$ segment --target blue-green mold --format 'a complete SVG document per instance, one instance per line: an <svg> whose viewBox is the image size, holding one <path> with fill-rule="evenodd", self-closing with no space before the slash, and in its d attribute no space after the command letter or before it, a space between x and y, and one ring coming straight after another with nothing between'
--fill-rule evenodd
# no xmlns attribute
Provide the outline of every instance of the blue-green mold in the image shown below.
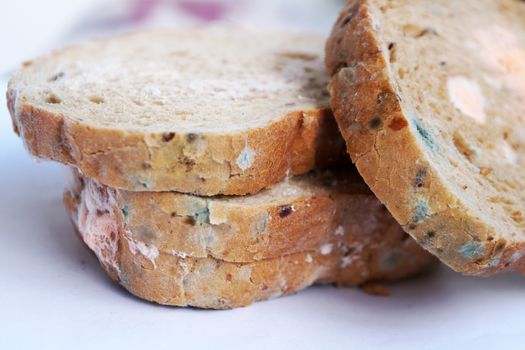
<svg viewBox="0 0 525 350"><path fill-rule="evenodd" d="M463 244L460 249L460 252L463 257L469 260L477 260L481 258L485 255L485 248L480 242L474 241L470 241Z"/></svg>
<svg viewBox="0 0 525 350"><path fill-rule="evenodd" d="M209 216L210 215L208 205L206 201L197 201L193 203L191 211L191 215L199 225L208 224L210 223Z"/></svg>
<svg viewBox="0 0 525 350"><path fill-rule="evenodd" d="M126 217L129 215L129 207L126 203L121 209L122 214L125 218Z"/></svg>
<svg viewBox="0 0 525 350"><path fill-rule="evenodd" d="M425 221L426 217L430 216L429 215L429 209L427 203L424 201L419 201L415 207L414 208L414 213L412 217L412 222L417 223L421 223Z"/></svg>
<svg viewBox="0 0 525 350"><path fill-rule="evenodd" d="M433 137L429 131L429 130L424 127L417 118L412 118L412 123L416 130L418 135L426 146L432 151L436 151L438 147L437 146L435 142Z"/></svg>

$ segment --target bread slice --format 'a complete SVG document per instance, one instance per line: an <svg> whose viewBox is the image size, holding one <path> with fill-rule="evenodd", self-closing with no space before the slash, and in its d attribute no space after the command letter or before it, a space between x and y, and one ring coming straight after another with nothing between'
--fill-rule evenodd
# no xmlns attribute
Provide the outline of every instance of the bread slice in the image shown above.
<svg viewBox="0 0 525 350"><path fill-rule="evenodd" d="M417 241L454 269L467 274L486 275L506 270L523 270L525 262L525 180L524 176L525 158L525 2L515 0L469 0L459 1L429 0L413 1L353 0L348 2L336 23L326 47L326 63L331 75L331 104L351 156L363 178L392 214Z"/></svg>
<svg viewBox="0 0 525 350"><path fill-rule="evenodd" d="M246 305L256 301L294 292L316 283L336 283L354 286L370 281L389 281L401 279L422 272L434 263L434 258L407 236L395 221L357 176L349 180L347 170L340 175L327 173L304 175L290 179L252 196L213 198L203 198L171 192L161 193L131 192L109 188L92 179L79 177L65 193L65 202L81 238L95 252L104 268L113 279L137 296L163 304L212 308L227 308Z"/></svg>
<svg viewBox="0 0 525 350"><path fill-rule="evenodd" d="M345 153L344 146L328 106L327 78L322 61L324 39L314 34L264 33L228 29L184 30L138 33L92 42L60 50L27 63L9 82L7 97L16 132L22 136L29 151L37 157L50 159L76 166L86 175L112 187L138 191L175 191L205 195L254 193L279 181L287 174L298 174L339 161Z"/></svg>

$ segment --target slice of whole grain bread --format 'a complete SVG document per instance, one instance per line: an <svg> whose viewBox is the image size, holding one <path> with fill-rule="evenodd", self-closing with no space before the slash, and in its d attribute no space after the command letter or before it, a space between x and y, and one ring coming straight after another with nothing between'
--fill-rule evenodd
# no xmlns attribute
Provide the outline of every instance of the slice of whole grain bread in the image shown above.
<svg viewBox="0 0 525 350"><path fill-rule="evenodd" d="M514 0L466 0L462 1L428 0L415 1L351 0L347 4L336 23L326 47L326 64L332 77L330 86L332 107L349 152L363 178L396 219L419 243L457 271L469 274L487 275L504 270L523 270L525 262L525 180L524 176L525 160L525 2Z"/></svg>
<svg viewBox="0 0 525 350"><path fill-rule="evenodd" d="M344 155L344 145L328 107L327 79L322 62L323 38L314 34L260 33L236 29L209 29L200 29L138 33L90 42L60 50L26 63L10 80L7 95L15 130L23 139L29 151L37 157L54 160L76 166L86 175L112 187L140 191L175 191L205 195L254 193L279 181L287 174L298 174L336 162Z"/></svg>
<svg viewBox="0 0 525 350"><path fill-rule="evenodd" d="M435 262L434 258L409 237L379 202L367 189L358 176L349 179L352 169L339 173L309 174L292 178L257 194L249 196L214 198L203 198L170 192L162 193L131 192L109 188L94 180L76 175L76 179L65 193L65 202L79 235L89 248L93 250L109 275L132 293L142 298L164 304L213 308L227 308L246 305L256 301L294 292L316 283L336 283L355 286L371 281L389 281L398 280L422 272Z"/></svg>

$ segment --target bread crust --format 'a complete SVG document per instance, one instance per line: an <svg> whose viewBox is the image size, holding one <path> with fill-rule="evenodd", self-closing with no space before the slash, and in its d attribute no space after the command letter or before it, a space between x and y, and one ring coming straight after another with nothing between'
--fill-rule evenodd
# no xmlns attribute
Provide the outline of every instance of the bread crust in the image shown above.
<svg viewBox="0 0 525 350"><path fill-rule="evenodd" d="M195 250L195 255L173 249L167 237L179 235L189 242L184 232L189 226L183 227L174 225L169 233L163 230L164 216L155 215L147 208L152 199L141 196L136 199L144 204L135 203L133 211L144 209L152 227L158 224L160 231L153 233L159 237L154 243L145 235L125 224L122 217L105 205L93 208L84 195L68 190L64 196L64 201L79 235L97 255L103 268L107 271L111 278L139 297L162 304L211 308L229 308L248 305L253 302L296 292L314 283L336 283L340 285L357 286L370 281L393 281L403 279L425 271L435 263L435 259L410 239L370 193L365 193L335 197L313 195L310 201L310 207L298 203L290 213L291 221L277 216L274 220L281 220L286 223L269 229L271 233L261 244L250 238L251 233L243 231L254 224L256 217L249 217L250 209L236 217L229 217L240 229L234 232L224 231L220 236L219 249ZM82 227L83 206L90 207L97 217L111 227L112 233L107 232L102 239L112 240L94 247L88 233ZM301 224L302 220L314 214L310 208L314 208L317 220L322 229L316 229L309 220ZM108 194L100 192L101 197L108 198ZM155 193L151 196L159 196L163 193ZM307 232L312 227L313 233Z"/></svg>
<svg viewBox="0 0 525 350"><path fill-rule="evenodd" d="M325 63L332 78L330 84L331 104L340 129L347 144L347 149L364 180L402 226L417 242L455 270L469 275L489 275L499 272L513 270L523 271L525 264L522 252L525 245L519 242L509 242L504 239L494 240L495 228L482 218L472 214L467 206L451 191L446 182L421 150L425 141L425 131L402 109L401 100L394 88L386 54L379 44L368 0L350 0L342 11L327 42Z"/></svg>

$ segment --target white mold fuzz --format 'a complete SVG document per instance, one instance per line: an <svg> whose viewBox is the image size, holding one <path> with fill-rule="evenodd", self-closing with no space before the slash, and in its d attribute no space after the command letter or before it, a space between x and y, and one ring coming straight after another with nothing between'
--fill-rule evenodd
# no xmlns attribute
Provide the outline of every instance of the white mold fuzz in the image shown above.
<svg viewBox="0 0 525 350"><path fill-rule="evenodd" d="M113 210L115 203L114 194L110 191L101 191L95 180L87 182L81 193L81 197L79 206L77 210L76 225L85 243L97 256L100 261L104 264L110 266L119 271L116 259L118 248L118 225Z"/></svg>
<svg viewBox="0 0 525 350"><path fill-rule="evenodd" d="M240 154L236 160L236 163L241 170L244 171L250 168L253 164L255 156L255 152L247 146L245 146L245 147Z"/></svg>

